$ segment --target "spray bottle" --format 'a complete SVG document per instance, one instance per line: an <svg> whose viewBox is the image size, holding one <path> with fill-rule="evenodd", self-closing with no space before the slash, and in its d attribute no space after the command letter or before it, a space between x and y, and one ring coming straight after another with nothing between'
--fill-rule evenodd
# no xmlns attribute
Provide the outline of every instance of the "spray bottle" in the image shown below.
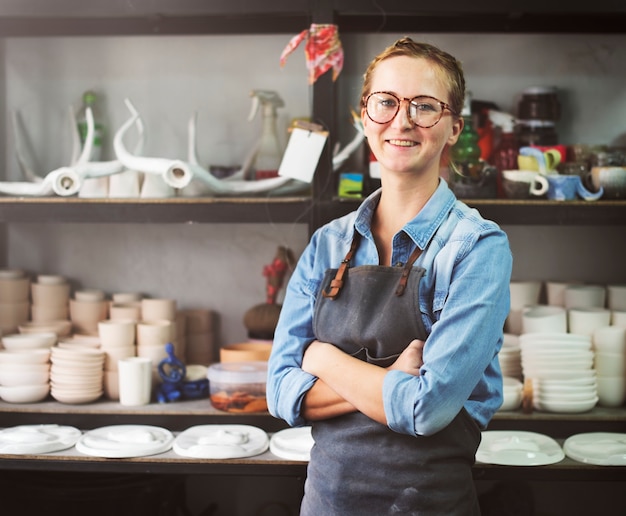
<svg viewBox="0 0 626 516"><path fill-rule="evenodd" d="M277 120L277 108L284 106L284 101L276 92L267 90L252 90L250 94L252 98L252 107L248 118L249 122L253 120L260 108L262 112L262 128L255 155L253 159L253 165L251 173L247 179L261 179L277 176L281 161L285 150L278 137Z"/></svg>
<svg viewBox="0 0 626 516"><path fill-rule="evenodd" d="M498 170L497 179L497 187L498 197L505 197L502 185L502 170L512 170L518 168L517 159L519 152L520 144L514 132L514 128L516 120L514 116L507 113L494 110L489 110L489 116L494 126L499 127L501 131L499 141L493 151L489 161Z"/></svg>

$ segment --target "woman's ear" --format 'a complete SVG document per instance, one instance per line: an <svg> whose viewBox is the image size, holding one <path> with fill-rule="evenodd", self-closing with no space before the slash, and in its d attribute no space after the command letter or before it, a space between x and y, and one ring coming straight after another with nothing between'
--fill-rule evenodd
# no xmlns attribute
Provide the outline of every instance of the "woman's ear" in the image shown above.
<svg viewBox="0 0 626 516"><path fill-rule="evenodd" d="M447 142L450 146L454 145L457 141L463 129L464 125L464 118L459 116L454 121L452 124L452 130Z"/></svg>

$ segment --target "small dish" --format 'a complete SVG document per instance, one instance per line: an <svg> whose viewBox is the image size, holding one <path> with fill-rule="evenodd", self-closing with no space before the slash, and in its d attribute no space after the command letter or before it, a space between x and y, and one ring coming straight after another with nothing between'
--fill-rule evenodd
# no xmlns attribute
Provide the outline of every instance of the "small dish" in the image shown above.
<svg viewBox="0 0 626 516"><path fill-rule="evenodd" d="M500 465L519 466L537 466L557 463L564 459L565 455L560 445L550 437L539 433L520 431L483 431L482 439L476 454L476 460L483 463Z"/></svg>
<svg viewBox="0 0 626 516"><path fill-rule="evenodd" d="M310 452L314 445L314 441L311 432L312 429L309 425L304 427L292 428L285 429L273 434L270 440L270 451L275 455L286 460L303 461L310 461Z"/></svg>
<svg viewBox="0 0 626 516"><path fill-rule="evenodd" d="M23 425L7 428L0 430L0 454L13 454L17 455L28 454L44 454L64 450L72 447L81 435L81 431L74 427L51 424L40 424L38 425Z"/></svg>
<svg viewBox="0 0 626 516"><path fill-rule="evenodd" d="M199 425L188 428L177 436L173 444L174 452L182 456L207 459L224 459L249 457L263 453L269 448L269 437L263 429L248 425Z"/></svg>
<svg viewBox="0 0 626 516"><path fill-rule="evenodd" d="M565 454L569 457L577 461L589 464L604 466L626 466L626 433L596 432L572 435L565 441L563 447Z"/></svg>
<svg viewBox="0 0 626 516"><path fill-rule="evenodd" d="M160 427L144 425L112 425L98 428L88 431L81 436L75 445L77 450L86 455L109 458L123 458L138 457L159 454L170 450L174 441L174 436L169 430Z"/></svg>

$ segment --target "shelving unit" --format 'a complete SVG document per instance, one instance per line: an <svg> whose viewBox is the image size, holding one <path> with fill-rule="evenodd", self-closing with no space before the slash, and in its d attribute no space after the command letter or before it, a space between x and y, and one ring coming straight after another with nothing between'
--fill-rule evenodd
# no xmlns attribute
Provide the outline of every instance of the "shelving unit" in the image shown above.
<svg viewBox="0 0 626 516"><path fill-rule="evenodd" d="M581 8L568 5L566 13L558 1L482 0L471 3L460 0L448 0L434 4L353 0L275 0L253 3L243 0L216 1L182 0L177 2L142 0L127 3L62 0L15 0L0 7L0 38L73 36L182 35L294 34L314 23L337 23L344 34L387 32L419 32L623 34L626 26L626 3L615 0L601 0ZM327 221L355 209L359 202L336 199L336 180L330 168L329 155L338 124L335 101L337 94L336 85L326 73L313 86L313 114L331 133L314 178L311 196L276 198L186 198L147 200L52 198L41 199L0 197L0 236L4 236L8 223L144 223L148 224L308 222L310 232ZM268 415L240 418L213 412L205 401L202 405L152 405L140 412L129 411L114 403L71 407L52 402L27 406L0 405L2 425L38 423L44 415L47 423L74 424L83 429L109 424L139 422L162 425L174 429L195 424L225 421L255 424L271 432L285 426ZM58 453L58 457L0 457L0 463L5 470L145 472L187 474L303 476L306 472L304 464L279 461L266 454L257 459L212 462L199 464L171 457L131 461L92 460ZM487 218L506 225L626 226L626 201L571 202L482 200L467 200ZM554 434L560 438L582 431L626 431L626 409L612 410L595 409L591 413L576 415L546 414L497 414L492 423L492 429L524 429ZM476 479L487 480L626 480L625 469L593 467L567 460L561 464L538 468L522 468L476 465ZM6 245L2 239L0 248L6 256Z"/></svg>

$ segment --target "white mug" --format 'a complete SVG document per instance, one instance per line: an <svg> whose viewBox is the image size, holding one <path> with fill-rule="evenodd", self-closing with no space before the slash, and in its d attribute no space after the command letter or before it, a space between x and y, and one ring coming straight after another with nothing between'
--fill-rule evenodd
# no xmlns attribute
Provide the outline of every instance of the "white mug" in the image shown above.
<svg viewBox="0 0 626 516"><path fill-rule="evenodd" d="M119 390L120 405L131 406L148 405L151 399L152 379L152 359L141 357L130 357L118 360Z"/></svg>

